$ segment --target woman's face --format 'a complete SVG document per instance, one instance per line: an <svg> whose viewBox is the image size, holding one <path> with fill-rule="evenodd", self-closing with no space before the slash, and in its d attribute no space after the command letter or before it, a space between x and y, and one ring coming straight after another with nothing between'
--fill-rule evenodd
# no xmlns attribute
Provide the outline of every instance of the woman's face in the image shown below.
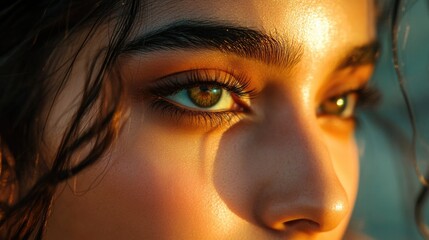
<svg viewBox="0 0 429 240"><path fill-rule="evenodd" d="M176 0L172 1L153 1L142 8L138 30L119 59L118 66L126 91L126 105L129 115L118 139L108 156L68 182L68 186L59 190L48 226L47 239L329 239L340 239L346 229L356 197L358 177L358 159L354 135L354 104L365 98L362 94L373 68L375 31L373 1L321 0L317 1L291 0L287 1L227 0L206 1ZM55 108L51 124L61 125L60 116L73 104L74 94L83 82L78 73L86 71L86 66L78 61L69 86ZM98 42L90 46L95 50L104 46Z"/></svg>

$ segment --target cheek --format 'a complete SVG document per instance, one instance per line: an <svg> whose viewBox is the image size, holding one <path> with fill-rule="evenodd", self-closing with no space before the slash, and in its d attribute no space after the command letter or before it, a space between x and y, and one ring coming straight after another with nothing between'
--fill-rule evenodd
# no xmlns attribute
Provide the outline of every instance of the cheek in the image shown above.
<svg viewBox="0 0 429 240"><path fill-rule="evenodd" d="M219 198L211 182L212 163L217 149L215 137L174 132L183 130L170 128L161 128L151 120L133 121L142 118L131 116L130 120L118 142L108 159L102 159L98 164L79 176L70 185L78 192L91 188L81 196L75 196L69 188L65 189L56 203L54 213L51 220L55 225L49 229L68 229L72 233L90 234L94 238L118 236L122 238L128 234L133 233L148 239L167 239L173 235L180 239L203 239L208 236L216 236L221 233L232 231L233 224L230 220L234 218ZM97 230L91 227L92 223L97 223ZM78 223L69 220L80 219ZM134 131L127 131L128 127Z"/></svg>
<svg viewBox="0 0 429 240"><path fill-rule="evenodd" d="M213 172L222 133L216 133L212 132L204 134L200 132L185 131L180 127L167 127L163 124L159 124L158 118L147 118L144 123L133 122L133 119L145 119L139 116L130 119L131 129L139 129L133 134L125 134L119 142L124 143L117 147L121 149L117 154L116 160L109 177L118 187L112 191L124 191L133 201L127 200L128 212L135 217L131 221L137 224L138 228L152 231L154 236L159 239L160 233L168 239L174 236L178 239L212 239L233 234L237 231L237 226L241 224L241 220L234 215L220 198L213 184ZM134 139L133 143L126 143L125 139ZM137 207L139 214L135 214ZM145 222L143 227L141 221Z"/></svg>

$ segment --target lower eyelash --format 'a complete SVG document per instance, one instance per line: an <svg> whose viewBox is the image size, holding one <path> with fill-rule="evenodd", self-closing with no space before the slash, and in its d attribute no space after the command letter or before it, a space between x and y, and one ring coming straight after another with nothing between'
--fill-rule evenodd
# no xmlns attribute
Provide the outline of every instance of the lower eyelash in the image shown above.
<svg viewBox="0 0 429 240"><path fill-rule="evenodd" d="M163 115L163 117L167 117L171 118L174 122L187 125L194 126L207 126L213 128L221 126L228 126L238 121L242 118L244 113L231 111L215 112L195 111L186 109L173 104L166 100L161 97L152 100L150 106L153 110L157 111Z"/></svg>

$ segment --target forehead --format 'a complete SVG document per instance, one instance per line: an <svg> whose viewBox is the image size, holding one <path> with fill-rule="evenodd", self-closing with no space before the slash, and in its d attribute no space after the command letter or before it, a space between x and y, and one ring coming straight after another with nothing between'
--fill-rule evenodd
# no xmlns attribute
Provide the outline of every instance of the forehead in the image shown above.
<svg viewBox="0 0 429 240"><path fill-rule="evenodd" d="M267 0L263 1L257 0L179 0L156 0L148 3L143 11L142 32L150 31L175 21L193 19L202 20L221 21L277 35L282 35L300 42L311 51L317 52L331 50L348 45L358 45L363 44L374 38L375 34L374 21L374 0Z"/></svg>

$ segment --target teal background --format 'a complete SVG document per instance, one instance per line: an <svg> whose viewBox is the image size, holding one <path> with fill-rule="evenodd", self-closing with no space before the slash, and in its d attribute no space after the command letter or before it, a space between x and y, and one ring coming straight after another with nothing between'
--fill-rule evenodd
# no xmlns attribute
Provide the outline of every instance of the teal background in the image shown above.
<svg viewBox="0 0 429 240"><path fill-rule="evenodd" d="M359 193L351 224L352 228L362 232L374 239L387 239L391 240L410 239L423 239L419 234L414 221L414 204L420 185L411 160L411 127L404 101L401 95L398 81L392 63L390 27L386 25L380 29L380 40L382 44L382 54L372 81L375 86L383 93L382 102L377 108L361 111L357 135L357 140L360 147L361 168ZM401 16L398 47L400 60L399 65L405 76L404 83L411 101L419 135L419 141L417 150L418 166L422 169L428 169L429 163L429 12L428 1L422 0L406 1ZM427 223L429 223L429 203L426 209Z"/></svg>

